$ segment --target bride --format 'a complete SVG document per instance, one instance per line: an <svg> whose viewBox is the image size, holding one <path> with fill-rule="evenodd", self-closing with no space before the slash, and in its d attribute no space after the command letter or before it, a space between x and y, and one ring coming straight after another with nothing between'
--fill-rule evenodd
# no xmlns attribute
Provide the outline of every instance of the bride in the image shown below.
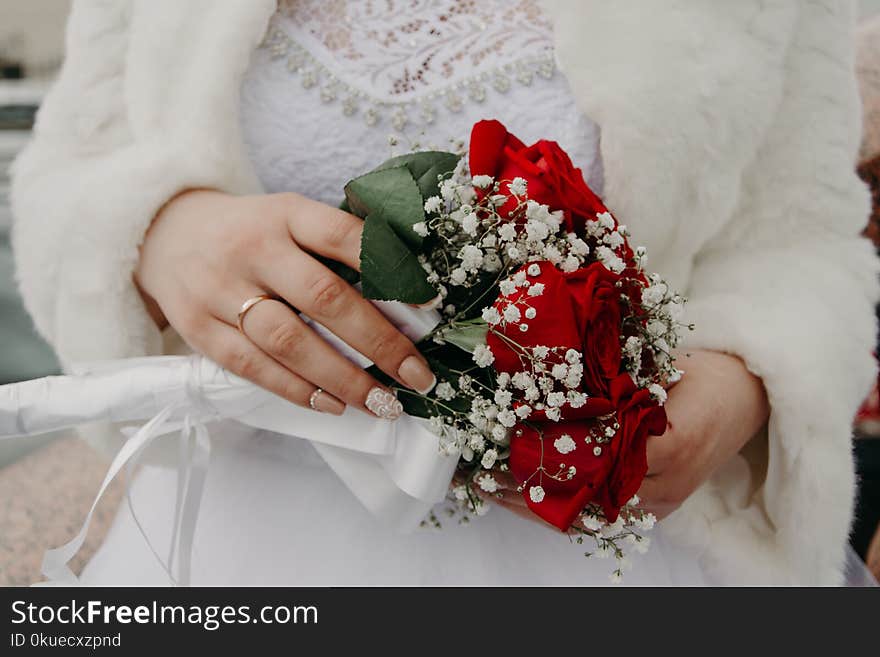
<svg viewBox="0 0 880 657"><path fill-rule="evenodd" d="M648 444L649 473L639 496L662 520L650 553L635 559L628 583L839 584L854 495L849 422L871 381L877 265L870 245L858 236L867 212L867 193L852 171L858 139L858 101L853 70L854 3L825 0L720 3L451 0L321 2L314 0L159 1L74 0L64 70L41 110L33 141L14 166L13 202L18 275L29 312L67 366L80 362L195 350L292 403L333 417L358 411L395 423L400 409L383 385L341 355L305 324L294 308L316 319L402 384L420 390L434 385L434 376L409 339L322 263L327 257L357 267L361 222L335 208L345 181L388 158L390 135L407 151L464 140L475 120L497 117L525 140L556 139L652 257L651 267L689 296L686 376L669 390L667 435ZM587 559L569 539L525 513L517 492L507 489L489 514L464 526L439 515L444 528L397 535L375 522L307 442L227 422L212 428L212 461L195 538L192 583L205 585L458 584L586 584L607 582L608 563ZM169 578L140 536L139 523L156 546L169 541L176 474L156 452L132 484L136 518L126 506L81 579L88 584L168 584Z"/></svg>

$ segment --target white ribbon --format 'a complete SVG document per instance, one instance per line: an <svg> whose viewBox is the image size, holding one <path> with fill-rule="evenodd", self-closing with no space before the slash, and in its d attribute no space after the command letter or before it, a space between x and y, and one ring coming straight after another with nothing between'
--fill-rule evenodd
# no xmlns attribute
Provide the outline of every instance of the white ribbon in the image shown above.
<svg viewBox="0 0 880 657"><path fill-rule="evenodd" d="M51 583L74 584L78 581L67 565L83 544L97 504L118 472L136 465L140 455L157 437L180 431L180 451L173 537L166 562L144 537L175 584L186 585L190 582L191 556L200 502L208 470L210 446L207 424L230 418L254 427L310 441L328 464L372 514L395 529L405 531L415 528L433 506L444 498L458 458L440 453L437 437L427 429L426 422L406 415L391 423L348 408L340 417L324 415L292 404L228 372L201 356L167 356L105 362L79 367L71 375L0 386L0 438L30 436L102 420L118 423L149 420L129 437L114 458L80 531L67 544L46 552L42 570ZM393 320L414 338L425 333L425 320L411 321L417 311L391 308L400 316ZM327 338L351 359L363 366L364 360L329 334ZM319 332L326 333L322 326L312 323Z"/></svg>

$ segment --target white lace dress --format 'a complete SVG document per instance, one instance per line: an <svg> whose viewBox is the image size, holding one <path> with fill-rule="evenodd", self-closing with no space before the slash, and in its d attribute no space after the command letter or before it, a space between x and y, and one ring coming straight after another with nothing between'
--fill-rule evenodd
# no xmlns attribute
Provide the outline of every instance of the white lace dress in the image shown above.
<svg viewBox="0 0 880 657"><path fill-rule="evenodd" d="M556 139L583 169L593 189L602 190L598 127L580 113L553 62L551 28L533 1L441 0L365 0L360 2L282 1L263 46L256 52L242 90L242 127L259 176L268 192L295 191L334 205L340 201L344 183L392 155L391 136L399 153L419 147L449 148L450 142L466 141L473 123L483 118L498 118L526 142L541 138ZM229 423L212 429L212 462L196 534L191 580L194 585L357 585L376 584L583 585L608 583L612 562L583 557L584 549L557 532L494 507L487 515L462 525L437 511L442 526L399 535L378 525L306 442ZM108 539L82 575L85 584L166 584L170 581L145 543L128 509L123 507ZM176 483L174 470L147 466L137 475L132 496L137 518L159 550L170 541ZM653 545L646 555L635 555L623 581L633 584L699 584L705 581L693 555L664 539L662 525L652 532Z"/></svg>

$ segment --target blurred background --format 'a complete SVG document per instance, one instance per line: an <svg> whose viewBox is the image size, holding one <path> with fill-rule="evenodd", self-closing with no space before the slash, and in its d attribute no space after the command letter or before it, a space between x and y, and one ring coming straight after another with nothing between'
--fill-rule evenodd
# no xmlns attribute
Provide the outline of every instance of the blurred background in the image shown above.
<svg viewBox="0 0 880 657"><path fill-rule="evenodd" d="M16 292L10 246L9 165L27 141L37 107L64 59L64 28L71 0L0 0L0 384L39 377L57 372L58 367L50 348L37 336ZM58 545L74 532L107 465L70 434L37 439L0 441L0 586L36 582L40 555L47 544ZM880 0L861 0L862 28L860 47L859 74L866 107L865 139L860 156L859 174L875 188L875 214L866 232L880 247ZM880 540L876 531L880 515L880 396L876 389L857 418L856 452L862 487L853 545L861 555L874 551L880 573ZM96 519L92 539L81 553L82 560L87 559L112 516L112 498L107 511Z"/></svg>

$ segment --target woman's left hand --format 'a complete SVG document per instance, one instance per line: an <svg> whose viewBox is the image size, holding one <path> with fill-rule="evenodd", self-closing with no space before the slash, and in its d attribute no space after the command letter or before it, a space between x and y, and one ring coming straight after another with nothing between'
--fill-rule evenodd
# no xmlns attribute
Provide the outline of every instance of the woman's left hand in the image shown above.
<svg viewBox="0 0 880 657"><path fill-rule="evenodd" d="M770 409L766 393L761 379L749 372L741 359L720 352L697 350L679 356L677 365L686 372L681 380L669 389L666 407L669 424L664 436L649 438L647 445L648 474L638 493L643 502L641 506L661 518L676 510L693 492L747 443L768 420Z"/></svg>

